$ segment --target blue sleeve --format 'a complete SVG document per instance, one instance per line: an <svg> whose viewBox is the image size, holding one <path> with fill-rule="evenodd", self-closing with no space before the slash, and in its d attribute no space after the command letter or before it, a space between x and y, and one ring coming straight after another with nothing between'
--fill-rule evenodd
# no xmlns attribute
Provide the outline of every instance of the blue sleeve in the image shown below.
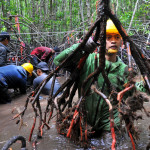
<svg viewBox="0 0 150 150"><path fill-rule="evenodd" d="M21 94L25 94L26 92L26 79L21 79L19 89Z"/></svg>
<svg viewBox="0 0 150 150"><path fill-rule="evenodd" d="M33 81L33 88L36 89L38 87L39 83L38 77L37 79L36 77Z"/></svg>
<svg viewBox="0 0 150 150"><path fill-rule="evenodd" d="M60 87L60 85L57 79L56 78L55 82L53 94L55 94ZM60 96L62 93L59 93Z"/></svg>

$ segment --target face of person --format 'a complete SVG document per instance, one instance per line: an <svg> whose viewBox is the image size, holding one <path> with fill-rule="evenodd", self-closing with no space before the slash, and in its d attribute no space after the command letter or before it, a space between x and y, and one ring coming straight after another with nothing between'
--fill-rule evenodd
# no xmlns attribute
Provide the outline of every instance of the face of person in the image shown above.
<svg viewBox="0 0 150 150"><path fill-rule="evenodd" d="M120 35L119 34L115 34L114 33L110 34L107 34L106 37L106 46L107 52L109 49L116 50L118 51L121 45L122 40Z"/></svg>
<svg viewBox="0 0 150 150"><path fill-rule="evenodd" d="M9 40L6 38L3 43L6 47L7 44L8 46Z"/></svg>

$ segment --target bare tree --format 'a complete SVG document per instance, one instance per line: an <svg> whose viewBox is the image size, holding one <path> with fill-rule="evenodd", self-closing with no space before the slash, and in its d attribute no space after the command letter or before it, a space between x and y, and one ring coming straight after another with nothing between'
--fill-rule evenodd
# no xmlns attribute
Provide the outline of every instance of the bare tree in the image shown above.
<svg viewBox="0 0 150 150"><path fill-rule="evenodd" d="M70 28L72 31L72 0L69 1L69 5L70 17Z"/></svg>
<svg viewBox="0 0 150 150"><path fill-rule="evenodd" d="M90 15L91 17L90 10L90 1L88 0L86 0L87 13L88 23L90 23L90 17L91 19Z"/></svg>
<svg viewBox="0 0 150 150"><path fill-rule="evenodd" d="M81 21L83 25L84 30L85 29L84 20L83 7L83 5L82 0L79 0L80 13L81 17Z"/></svg>
<svg viewBox="0 0 150 150"><path fill-rule="evenodd" d="M137 0L135 6L134 11L132 15L132 16L129 27L128 28L127 33L129 33L130 29L131 28L134 17L137 7L139 0Z"/></svg>

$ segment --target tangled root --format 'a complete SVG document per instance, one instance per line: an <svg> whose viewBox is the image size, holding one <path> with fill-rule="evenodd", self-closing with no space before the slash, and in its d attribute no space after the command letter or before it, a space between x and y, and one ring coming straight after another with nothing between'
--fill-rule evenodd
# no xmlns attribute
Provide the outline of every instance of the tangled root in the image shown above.
<svg viewBox="0 0 150 150"><path fill-rule="evenodd" d="M75 109L76 108L70 108L66 109L66 110L63 114L63 116L60 116L58 113L57 118L56 125L58 133L66 136L67 134L67 129L69 128L71 120L73 116Z"/></svg>
<svg viewBox="0 0 150 150"><path fill-rule="evenodd" d="M147 94L142 92L137 91L135 92L134 92L133 96L127 98L126 103L127 106L129 106L129 110L133 112L137 112L135 111L140 110L144 108L144 105L143 107L144 102L148 102L150 98Z"/></svg>
<svg viewBox="0 0 150 150"><path fill-rule="evenodd" d="M145 101L149 101L150 97L145 93L137 91L136 90L132 96L127 98L125 102L126 103L122 103L120 109L120 113L122 118L125 122L135 139L139 139L139 133L138 129L134 127L134 121L140 119L142 119L142 116L141 115L137 115L136 111L141 110L147 111L146 110L143 105Z"/></svg>
<svg viewBox="0 0 150 150"><path fill-rule="evenodd" d="M76 118L73 126L71 130L69 138L76 144L81 146L82 147L86 148L90 146L89 145L88 139L86 139L86 134L85 136L86 132L88 134L88 130L87 128L87 132L85 126L85 122L83 118L79 116L76 117L78 118ZM67 136L68 131L72 120L73 118L74 113L76 108L74 106L73 108L69 108L63 113L63 117L59 115L57 117L56 125L58 133L61 134L65 136Z"/></svg>

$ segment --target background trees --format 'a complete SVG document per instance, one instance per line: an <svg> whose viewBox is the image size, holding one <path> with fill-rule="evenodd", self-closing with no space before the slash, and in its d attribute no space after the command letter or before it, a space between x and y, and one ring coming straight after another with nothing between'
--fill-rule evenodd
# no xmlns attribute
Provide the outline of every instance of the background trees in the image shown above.
<svg viewBox="0 0 150 150"><path fill-rule="evenodd" d="M70 42L75 42L76 38L79 39L95 20L96 18L96 0L10 0L2 0L0 3L0 20L1 18L0 27L0 31L8 30L10 32L14 33L15 29L18 34L18 30L16 27L15 16L18 16L18 20L20 29L20 37L26 42L32 45L51 45L53 46L57 44L60 45L64 43L69 38ZM132 35L138 34L142 35L143 40L146 40L149 34L150 22L150 12L149 10L150 6L150 2L147 0L111 0L111 7L114 12L118 17L122 23L125 29L128 30L129 24L130 26L129 34Z"/></svg>

